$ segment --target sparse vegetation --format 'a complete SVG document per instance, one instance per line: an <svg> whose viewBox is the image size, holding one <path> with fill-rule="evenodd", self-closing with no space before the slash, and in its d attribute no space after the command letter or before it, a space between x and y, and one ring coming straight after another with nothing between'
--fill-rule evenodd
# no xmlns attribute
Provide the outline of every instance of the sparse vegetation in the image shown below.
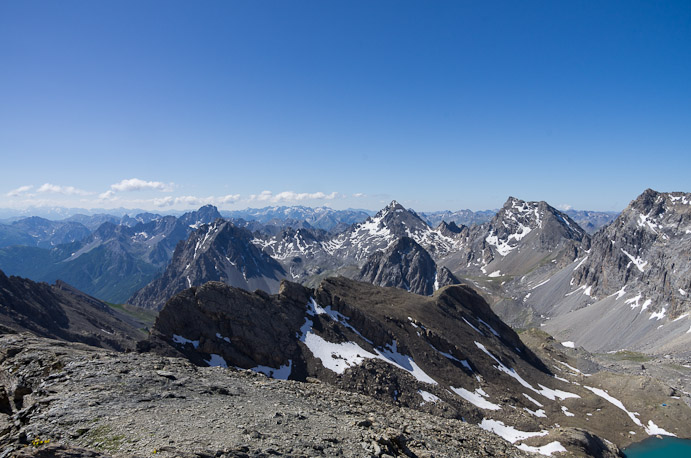
<svg viewBox="0 0 691 458"><path fill-rule="evenodd" d="M623 360L643 363L652 360L649 356L642 353L626 350L622 350L610 355L615 359L620 361Z"/></svg>
<svg viewBox="0 0 691 458"><path fill-rule="evenodd" d="M112 429L106 425L100 425L94 428L93 428L84 436L89 445L97 449L112 451L118 450L124 441L125 439L125 435L119 434L114 434Z"/></svg>
<svg viewBox="0 0 691 458"><path fill-rule="evenodd" d="M106 302L111 308L125 314L150 327L154 324L157 314L156 310L149 310L131 306L126 304L117 304L109 302Z"/></svg>

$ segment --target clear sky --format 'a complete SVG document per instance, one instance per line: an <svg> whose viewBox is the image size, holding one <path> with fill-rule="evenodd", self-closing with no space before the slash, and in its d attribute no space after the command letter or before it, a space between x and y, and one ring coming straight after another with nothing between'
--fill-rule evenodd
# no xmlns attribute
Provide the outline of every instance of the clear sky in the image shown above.
<svg viewBox="0 0 691 458"><path fill-rule="evenodd" d="M18 208L33 205L182 209L213 203L224 209L296 204L378 209L393 198L417 210L499 208L509 195L528 200L545 200L555 206L595 210L620 210L647 187L662 191L691 191L691 1L678 1L346 1L52 1L4 0L0 4L0 207Z"/></svg>

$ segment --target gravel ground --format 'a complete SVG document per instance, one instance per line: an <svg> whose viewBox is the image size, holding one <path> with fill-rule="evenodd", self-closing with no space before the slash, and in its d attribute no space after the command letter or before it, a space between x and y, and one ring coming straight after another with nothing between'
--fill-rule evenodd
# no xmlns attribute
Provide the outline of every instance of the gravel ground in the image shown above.
<svg viewBox="0 0 691 458"><path fill-rule="evenodd" d="M184 360L145 354L108 352L77 344L70 344L20 335L0 337L2 380L8 394L0 404L10 407L11 415L3 414L0 438L0 456L107 456L216 457L267 456L407 456L432 457L529 456L499 437L472 425L378 402L368 397L339 390L325 384L272 380L252 372L230 369L197 367ZM25 446L35 440L51 443Z"/></svg>

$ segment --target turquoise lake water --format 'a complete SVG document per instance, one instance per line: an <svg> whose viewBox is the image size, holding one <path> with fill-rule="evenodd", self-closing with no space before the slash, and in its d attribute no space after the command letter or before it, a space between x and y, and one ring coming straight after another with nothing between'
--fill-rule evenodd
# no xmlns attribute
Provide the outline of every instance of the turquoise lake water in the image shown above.
<svg viewBox="0 0 691 458"><path fill-rule="evenodd" d="M687 458L691 457L691 440L681 439L670 437L664 437L663 439L651 438L639 443L633 445L627 449L623 450L627 458Z"/></svg>

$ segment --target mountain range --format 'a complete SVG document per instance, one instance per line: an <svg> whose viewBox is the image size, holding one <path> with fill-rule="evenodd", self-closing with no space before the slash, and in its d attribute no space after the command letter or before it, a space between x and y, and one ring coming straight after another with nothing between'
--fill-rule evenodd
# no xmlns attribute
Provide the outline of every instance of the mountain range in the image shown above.
<svg viewBox="0 0 691 458"><path fill-rule="evenodd" d="M175 217L143 212L134 216L76 215L68 221L52 221L30 217L0 227L26 245L0 247L0 269L39 281L53 282L59 279L104 300L160 309L169 297L190 286L199 286L208 281L222 281L232 286L276 292L281 278L314 287L329 276L339 275L429 295L439 286L464 282L483 294L498 314L511 325L521 328L540 326L594 350L653 349L663 344L677 353L687 343L682 331L688 309L689 276L682 259L688 251L685 229L688 197L682 193L658 193L648 189L613 221L591 235L572 218L590 218L590 227L603 224L612 214L558 210L544 202L526 202L511 196L497 212L484 212L486 221L468 226L444 219L434 228L427 223L435 216L471 215L468 211L418 214L395 201L372 216L360 210L337 211L322 207L271 207L235 212L223 227L224 236L216 237L207 232L222 216L212 205ZM605 321L599 308L607 308L614 292L629 309L655 314L655 319L640 322L624 341L619 333L604 339L602 329L614 326L619 314L610 313ZM586 341L575 339L587 322L598 338ZM611 250L615 240L621 240L619 250ZM656 327L668 322L672 325L656 332ZM675 329L661 338L657 335L668 329Z"/></svg>
<svg viewBox="0 0 691 458"><path fill-rule="evenodd" d="M144 213L111 220L95 214L93 223L79 216L68 224L86 229L86 236L56 245L61 225L29 218L18 226L35 234L33 245L0 247L0 268L31 273L32 280L0 274L0 323L3 333L30 332L38 336L154 355L173 361L181 358L197 365L251 370L272 378L328 385L387 404L438 417L463 420L502 437L519 449L548 455L559 451L572 456L620 456L617 448L654 434L691 437L691 372L685 369L691 364L691 270L691 193L645 191L612 221L591 235L572 217L544 202L529 202L512 197L487 220L471 225L443 220L433 227L428 218L394 201L375 214L364 217L316 210L276 208L265 211L265 222L240 218L225 219L211 205L178 217ZM293 227L295 215L330 214L322 222L302 220ZM87 294L112 297L130 305L114 308ZM394 454L404 454L406 441L385 447ZM13 444L21 441L21 427L8 428ZM1 417L21 410L9 400ZM169 400L179 395L180 385L170 385ZM158 313L154 324L137 318ZM9 384L4 392L27 393ZM163 379L177 376L162 370Z"/></svg>
<svg viewBox="0 0 691 458"><path fill-rule="evenodd" d="M12 274L27 277L37 281L52 282L62 280L89 294L110 302L123 303L136 291L154 279L167 265L178 242L186 239L193 230L201 224L211 222L221 216L215 207L206 206L195 212L189 212L180 217L143 214L132 217L124 216L118 224L108 221L103 222L92 232L81 239L47 248L18 245L0 248L0 269ZM26 226L29 222L40 222L31 218L20 222ZM87 228L80 223L70 222L81 227ZM96 219L101 220L101 216L97 215Z"/></svg>

